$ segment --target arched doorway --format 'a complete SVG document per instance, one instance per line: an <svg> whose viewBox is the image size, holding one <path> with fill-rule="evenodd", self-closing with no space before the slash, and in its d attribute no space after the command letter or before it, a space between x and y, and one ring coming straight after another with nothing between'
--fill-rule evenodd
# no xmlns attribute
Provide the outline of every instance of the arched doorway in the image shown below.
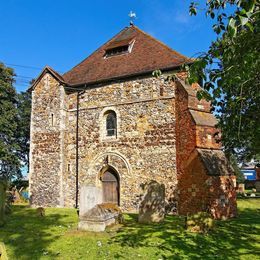
<svg viewBox="0 0 260 260"><path fill-rule="evenodd" d="M118 205L119 205L119 177L115 170L111 169L113 168L108 168L103 174L101 177L103 194L103 202L106 203L112 203Z"/></svg>

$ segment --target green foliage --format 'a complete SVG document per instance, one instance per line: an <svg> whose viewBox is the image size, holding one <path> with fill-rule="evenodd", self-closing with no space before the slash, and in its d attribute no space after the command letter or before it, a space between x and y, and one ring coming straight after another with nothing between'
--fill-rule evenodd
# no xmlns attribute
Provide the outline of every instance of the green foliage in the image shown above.
<svg viewBox="0 0 260 260"><path fill-rule="evenodd" d="M124 214L125 218L124 224L116 228L111 228L104 232L99 233L83 232L77 230L78 217L75 209L45 208L45 218L39 218L36 213L36 209L30 208L27 206L13 206L13 214L8 215L7 224L0 230L0 241L5 243L9 259L131 259L135 258L145 260L150 259L225 259L229 260L236 259L259 259L258 252L260 237L260 220L259 201L256 199L247 199L249 200L238 201L239 217L226 221L216 221L214 229L206 235L195 233L187 232L184 226L185 222L183 217L173 216L167 216L164 223L147 225L137 223L137 214Z"/></svg>
<svg viewBox="0 0 260 260"><path fill-rule="evenodd" d="M19 190L22 189L20 188L27 189L29 185L29 184L28 180L18 179L16 179L12 181L9 186L9 189L13 189L11 188L16 187L18 191Z"/></svg>
<svg viewBox="0 0 260 260"><path fill-rule="evenodd" d="M10 180L14 177L21 177L21 173L20 169L22 164L29 165L29 148L30 126L31 95L27 92L24 92L17 94L13 85L15 73L12 69L4 66L4 64L0 63L0 179Z"/></svg>
<svg viewBox="0 0 260 260"><path fill-rule="evenodd" d="M0 180L0 226L3 226L5 222L5 210L6 194L6 188L7 186L5 182Z"/></svg>
<svg viewBox="0 0 260 260"><path fill-rule="evenodd" d="M228 159L229 157L229 162L230 162L236 176L236 180L238 184L243 183L244 183L245 179L243 174L238 166L237 160L235 156L232 154L227 155Z"/></svg>
<svg viewBox="0 0 260 260"><path fill-rule="evenodd" d="M8 260L7 254L5 249L5 245L4 244L0 242L0 252L1 260Z"/></svg>
<svg viewBox="0 0 260 260"><path fill-rule="evenodd" d="M208 213L204 212L199 212L199 213L189 216L187 216L186 224L187 230L192 232L199 233L207 233L212 229L214 225L214 221Z"/></svg>
<svg viewBox="0 0 260 260"><path fill-rule="evenodd" d="M9 179L15 176L20 176L20 162L17 153L18 145L16 141L17 123L17 111L16 107L17 103L16 96L16 92L13 86L14 77L14 73L12 69L6 67L0 62L0 179Z"/></svg>
<svg viewBox="0 0 260 260"><path fill-rule="evenodd" d="M204 82L204 91L199 94L199 98L211 99L220 120L219 126L222 130L222 139L226 149L228 152L235 153L242 159L254 158L260 155L260 54L260 6L259 1L251 0L210 0L206 2L206 15L215 21L213 29L219 37L210 46L208 52L202 55L188 68L189 74L189 82L196 82L199 78L203 78ZM196 15L199 4L192 2L190 8L191 15Z"/></svg>
<svg viewBox="0 0 260 260"><path fill-rule="evenodd" d="M17 95L17 100L18 126L18 130L16 134L16 139L19 147L17 151L19 158L28 168L29 166L29 150L30 130L30 126L31 104L31 93L29 92L22 92Z"/></svg>

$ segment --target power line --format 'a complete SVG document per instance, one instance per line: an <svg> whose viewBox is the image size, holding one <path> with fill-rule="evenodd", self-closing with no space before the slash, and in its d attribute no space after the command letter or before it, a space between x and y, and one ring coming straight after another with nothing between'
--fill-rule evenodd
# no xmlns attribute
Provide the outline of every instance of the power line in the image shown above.
<svg viewBox="0 0 260 260"><path fill-rule="evenodd" d="M14 67L18 67L22 68L31 69L35 70L42 71L44 67L40 68L41 67L31 66L25 65L15 64L2 62L5 63L3 64ZM56 70L57 72L63 74L64 72Z"/></svg>
<svg viewBox="0 0 260 260"><path fill-rule="evenodd" d="M18 67L30 69L38 70L42 70L42 68L32 66L22 65L7 63L3 63L9 66Z"/></svg>
<svg viewBox="0 0 260 260"><path fill-rule="evenodd" d="M34 77L25 76L19 75L15 75L16 78L23 78L27 79L25 78L31 79Z"/></svg>

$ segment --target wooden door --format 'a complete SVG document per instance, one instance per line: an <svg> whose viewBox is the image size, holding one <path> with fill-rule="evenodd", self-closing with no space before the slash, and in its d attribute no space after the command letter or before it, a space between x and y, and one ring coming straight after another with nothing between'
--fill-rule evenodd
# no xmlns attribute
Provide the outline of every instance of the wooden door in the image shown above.
<svg viewBox="0 0 260 260"><path fill-rule="evenodd" d="M103 202L106 203L112 203L118 205L119 205L119 184L118 179L115 173L111 171L107 171L103 174L102 179L103 198Z"/></svg>

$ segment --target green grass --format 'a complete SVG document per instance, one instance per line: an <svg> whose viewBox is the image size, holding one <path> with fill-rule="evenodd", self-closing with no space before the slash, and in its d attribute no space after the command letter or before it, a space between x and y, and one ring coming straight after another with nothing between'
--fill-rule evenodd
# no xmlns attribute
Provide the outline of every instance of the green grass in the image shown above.
<svg viewBox="0 0 260 260"><path fill-rule="evenodd" d="M8 222L4 227L0 229L0 241L4 242L6 246L9 259L118 259L204 259L260 259L260 200L254 199L238 200L239 210L239 217L235 219L224 221L218 221L214 230L207 235L196 234L185 231L184 226L184 218L168 216L163 224L147 225L143 225L136 223L137 215L133 214L129 214L125 215L126 222L123 227L111 228L106 232L102 233L80 232L76 230L77 224L77 215L75 210L71 209L46 209L46 216L42 218L37 217L35 209L32 209L25 206L13 206L13 212L9 217Z"/></svg>

